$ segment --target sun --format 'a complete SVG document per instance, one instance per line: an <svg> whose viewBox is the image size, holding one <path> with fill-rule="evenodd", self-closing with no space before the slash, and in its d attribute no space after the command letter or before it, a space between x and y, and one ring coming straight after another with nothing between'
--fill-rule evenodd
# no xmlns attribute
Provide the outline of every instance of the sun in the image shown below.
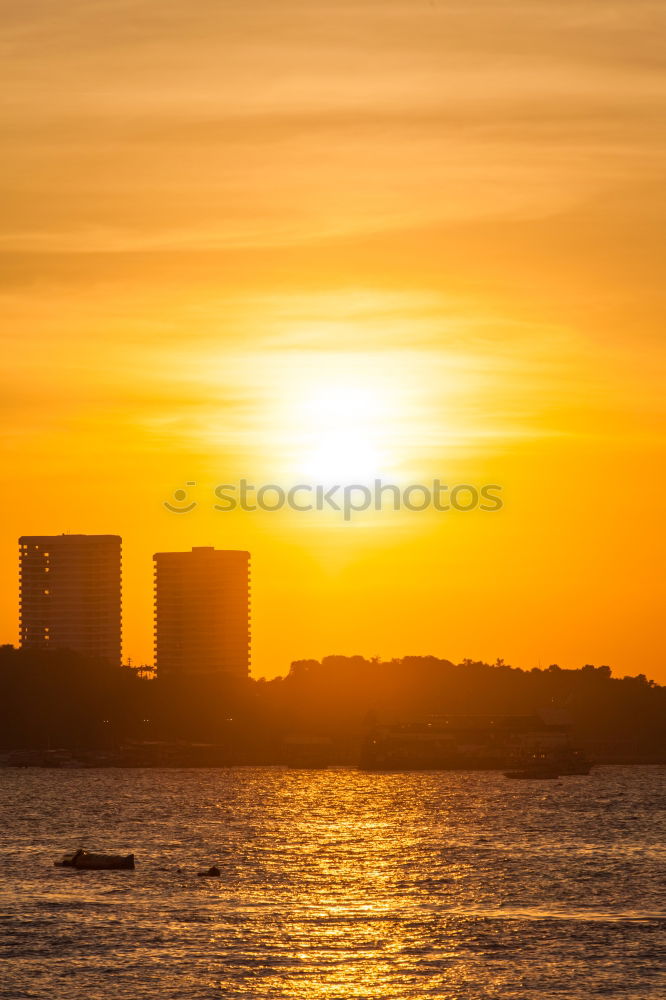
<svg viewBox="0 0 666 1000"><path fill-rule="evenodd" d="M310 481L321 483L367 482L380 475L391 460L392 416L388 387L380 379L343 374L333 374L316 380L298 393L291 404L290 452L294 472Z"/></svg>
<svg viewBox="0 0 666 1000"><path fill-rule="evenodd" d="M355 482L364 483L380 474L382 462L382 452L370 435L361 430L344 429L346 430L332 430L313 435L311 449L306 449L302 459L302 467L305 475L319 483L348 483Z"/></svg>

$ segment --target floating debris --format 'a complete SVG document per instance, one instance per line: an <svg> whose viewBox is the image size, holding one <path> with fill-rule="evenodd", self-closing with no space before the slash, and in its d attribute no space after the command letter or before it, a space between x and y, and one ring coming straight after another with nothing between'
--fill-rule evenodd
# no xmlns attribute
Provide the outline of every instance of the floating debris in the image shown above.
<svg viewBox="0 0 666 1000"><path fill-rule="evenodd" d="M198 872L198 877L202 878L205 877L221 877L221 871L217 866L213 865L206 871Z"/></svg>

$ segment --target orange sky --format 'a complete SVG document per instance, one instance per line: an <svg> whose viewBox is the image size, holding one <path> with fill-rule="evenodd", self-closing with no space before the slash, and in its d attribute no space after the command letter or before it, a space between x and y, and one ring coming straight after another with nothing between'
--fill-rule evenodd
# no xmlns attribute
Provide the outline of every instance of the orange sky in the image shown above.
<svg viewBox="0 0 666 1000"><path fill-rule="evenodd" d="M124 537L125 655L151 662L151 553L203 544L250 549L253 559L254 674L283 674L292 659L337 653L502 658L515 665L609 663L617 674L644 672L666 683L661 630L664 576L663 299L660 255L663 226L663 5L635 0L578 5L562 2L284 2L35 2L7 9L2 62L5 142L0 257L4 358L0 638L17 641L17 538L21 533L118 532ZM348 524L331 515L214 512L212 487L244 476L254 482L372 478L377 471L390 481L501 483L506 507L501 512L361 514ZM189 515L170 515L162 505L189 480L199 507Z"/></svg>

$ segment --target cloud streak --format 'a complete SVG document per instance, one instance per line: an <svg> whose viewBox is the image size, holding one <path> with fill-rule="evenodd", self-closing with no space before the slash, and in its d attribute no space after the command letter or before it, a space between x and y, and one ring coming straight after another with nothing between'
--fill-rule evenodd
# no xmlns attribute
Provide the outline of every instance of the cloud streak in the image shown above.
<svg viewBox="0 0 666 1000"><path fill-rule="evenodd" d="M21 251L111 251L273 246L464 220L540 218L586 201L593 193L656 177L663 166L663 146L656 128L666 91L654 34L664 14L652 3L601 4L586 13L557 2L473 5L384 3L292 4L199 2L185 12L179 3L74 3L62 8L43 1L11 10L3 57L9 98L3 111L10 144L1 169L9 203L0 234L0 248Z"/></svg>

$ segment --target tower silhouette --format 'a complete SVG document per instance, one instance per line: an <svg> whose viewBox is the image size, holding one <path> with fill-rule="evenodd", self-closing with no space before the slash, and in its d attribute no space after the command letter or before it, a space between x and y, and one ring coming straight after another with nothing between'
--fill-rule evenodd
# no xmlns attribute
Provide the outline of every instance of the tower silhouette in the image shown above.
<svg viewBox="0 0 666 1000"><path fill-rule="evenodd" d="M21 646L32 648L66 648L119 665L121 661L121 537L116 535L100 535L63 534L52 536L22 536L19 540L20 572L20 600L19 625Z"/></svg>
<svg viewBox="0 0 666 1000"><path fill-rule="evenodd" d="M158 677L226 673L239 677L248 677L250 662L250 594L249 553L244 551L216 550L212 547L194 547L190 552L158 553L154 555L155 571L155 664Z"/></svg>

